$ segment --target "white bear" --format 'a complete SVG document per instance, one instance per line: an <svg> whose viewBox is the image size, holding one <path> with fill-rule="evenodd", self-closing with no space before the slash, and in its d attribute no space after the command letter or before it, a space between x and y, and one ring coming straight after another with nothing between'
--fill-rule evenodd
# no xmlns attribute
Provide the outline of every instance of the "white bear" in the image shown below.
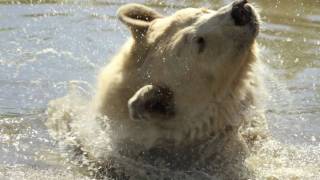
<svg viewBox="0 0 320 180"><path fill-rule="evenodd" d="M113 59L101 72L98 79L98 86L95 101L98 112L107 117L107 120L97 119L93 122L87 122L82 124L88 124L92 123L98 126L104 123L109 127L110 132L103 128L99 128L103 135L96 130L81 126L71 126L67 129L73 133L78 140L82 150L86 152L90 158L110 165L110 153L106 149L116 152L133 160L142 162L158 167L184 171L195 170L200 170L212 176L218 177L223 172L221 176L228 179L234 179L247 178L241 166L248 151L247 144L253 137L249 137L252 128L264 126L264 122L253 118L252 114L260 114L255 107L257 100L257 92L261 90L259 76L256 69L259 65L257 54L256 40L259 30L259 17L254 7L245 0L238 0L215 11L203 8L188 8L180 10L169 16L164 16L152 9L138 4L128 4L121 7L118 11L118 18L130 29L132 36ZM99 136L101 140L105 134L108 138L111 148L100 148L102 142L98 141ZM124 174L128 171L128 176L134 177L129 170L124 170Z"/></svg>

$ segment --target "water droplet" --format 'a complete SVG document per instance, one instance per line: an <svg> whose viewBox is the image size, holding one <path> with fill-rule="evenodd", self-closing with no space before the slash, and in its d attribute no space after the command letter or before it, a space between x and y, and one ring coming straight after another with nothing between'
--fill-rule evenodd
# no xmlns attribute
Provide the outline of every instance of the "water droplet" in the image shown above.
<svg viewBox="0 0 320 180"><path fill-rule="evenodd" d="M280 60L280 65L283 65L284 63L284 61L282 60Z"/></svg>
<svg viewBox="0 0 320 180"><path fill-rule="evenodd" d="M316 83L313 83L312 85L312 89L315 90L317 89L317 87Z"/></svg>

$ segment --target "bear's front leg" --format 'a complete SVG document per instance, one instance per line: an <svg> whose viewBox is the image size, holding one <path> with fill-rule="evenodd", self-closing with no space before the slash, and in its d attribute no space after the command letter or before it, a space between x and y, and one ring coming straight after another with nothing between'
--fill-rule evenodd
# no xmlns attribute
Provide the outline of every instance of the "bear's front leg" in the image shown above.
<svg viewBox="0 0 320 180"><path fill-rule="evenodd" d="M173 117L175 113L174 101L174 97L173 93L169 88L165 87L158 86L152 85L146 85L138 90L133 96L129 99L128 104L130 118L133 120L165 120L169 119Z"/></svg>

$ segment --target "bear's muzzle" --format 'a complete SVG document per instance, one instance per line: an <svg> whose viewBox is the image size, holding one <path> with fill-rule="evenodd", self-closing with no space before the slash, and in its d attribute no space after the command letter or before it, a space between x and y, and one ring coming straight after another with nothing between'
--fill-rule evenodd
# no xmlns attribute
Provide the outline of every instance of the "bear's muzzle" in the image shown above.
<svg viewBox="0 0 320 180"><path fill-rule="evenodd" d="M231 15L234 21L235 25L239 26L243 26L251 22L252 22L253 17L254 15L252 9L248 4L248 1L246 0L237 0L239 1L235 1L232 5L232 10Z"/></svg>

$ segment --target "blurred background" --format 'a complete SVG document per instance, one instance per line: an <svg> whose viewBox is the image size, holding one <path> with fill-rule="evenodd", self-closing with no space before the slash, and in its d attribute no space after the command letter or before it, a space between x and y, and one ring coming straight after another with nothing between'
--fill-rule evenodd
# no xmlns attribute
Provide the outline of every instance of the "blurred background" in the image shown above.
<svg viewBox="0 0 320 180"><path fill-rule="evenodd" d="M51 100L66 95L70 86L70 81L76 82L77 86L91 96L94 92L96 75L125 41L129 35L128 30L115 18L116 10L123 4L131 2L143 3L156 9L163 14L169 14L179 9L187 7L204 7L216 9L233 1L230 0L139 0L135 1L123 0L118 1L100 0L0 0L0 178L34 177L41 177L40 171L45 174L52 170L53 174L46 177L61 179L63 176L57 176L57 172L62 173L65 178L75 177L86 178L74 173L65 173L66 166L56 163L59 159L55 142L50 137L45 126L47 104ZM285 145L303 148L306 154L312 154L312 163L319 164L320 126L320 0L251 0L260 10L263 23L261 32L258 39L262 61L266 64L265 83L270 94L266 102L266 110L270 129L274 138ZM311 162L304 157L298 162L307 164ZM56 171L51 169L62 169L63 171Z"/></svg>

